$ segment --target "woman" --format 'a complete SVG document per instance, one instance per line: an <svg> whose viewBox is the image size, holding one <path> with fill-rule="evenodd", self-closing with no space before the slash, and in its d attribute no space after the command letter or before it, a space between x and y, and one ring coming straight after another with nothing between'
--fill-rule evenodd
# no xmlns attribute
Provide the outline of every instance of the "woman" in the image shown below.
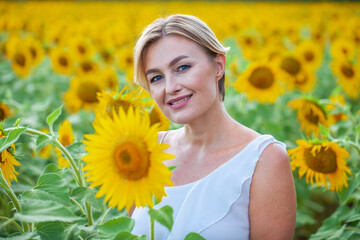
<svg viewBox="0 0 360 240"><path fill-rule="evenodd" d="M223 103L225 91L224 86L225 55L228 49L222 46L213 33L202 21L192 16L182 15L172 15L165 19L157 19L144 30L135 47L135 82L148 90L164 114L173 122L185 125L180 129L159 133L159 141L170 145L166 152L174 154L176 158L166 162L170 166L176 165L172 178L174 187L166 187L167 196L157 207L169 205L174 209L174 223L171 233L162 225L155 225L155 239L183 239L190 232L196 232L208 239L293 239L296 211L296 200L293 180L288 157L284 145L269 135L262 135L240 124L231 118L226 111ZM132 216L135 220L134 234L149 234L149 217L146 209L136 209Z"/></svg>

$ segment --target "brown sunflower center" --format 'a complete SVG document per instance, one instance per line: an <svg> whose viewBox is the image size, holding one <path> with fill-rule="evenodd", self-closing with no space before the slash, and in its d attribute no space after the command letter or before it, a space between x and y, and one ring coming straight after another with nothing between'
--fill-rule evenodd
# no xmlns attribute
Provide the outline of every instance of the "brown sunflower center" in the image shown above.
<svg viewBox="0 0 360 240"><path fill-rule="evenodd" d="M5 110L0 107L0 121L5 120L6 116L6 112L4 111Z"/></svg>
<svg viewBox="0 0 360 240"><path fill-rule="evenodd" d="M60 65L64 66L65 67L69 66L68 65L68 59L66 57L62 56L60 57L59 57L58 61Z"/></svg>
<svg viewBox="0 0 360 240"><path fill-rule="evenodd" d="M37 59L36 58L38 54L37 55L37 51L34 47L30 47L30 52L33 59Z"/></svg>
<svg viewBox="0 0 360 240"><path fill-rule="evenodd" d="M118 112L121 107L125 112L127 112L129 107L130 107L130 103L121 99L117 99L112 101L106 106L105 111L108 116L112 117L113 115L113 110L115 110L115 112Z"/></svg>
<svg viewBox="0 0 360 240"><path fill-rule="evenodd" d="M24 55L20 53L16 53L14 57L15 62L19 65L23 67L25 66L26 60L25 56Z"/></svg>
<svg viewBox="0 0 360 240"><path fill-rule="evenodd" d="M354 72L353 68L350 67L346 65L342 65L341 67L341 71L344 75L345 77L349 78L353 77L354 73Z"/></svg>
<svg viewBox="0 0 360 240"><path fill-rule="evenodd" d="M266 89L270 87L271 87L274 81L274 76L272 72L269 68L265 67L259 67L254 70L249 78L249 82L255 87L261 89Z"/></svg>
<svg viewBox="0 0 360 240"><path fill-rule="evenodd" d="M107 61L111 61L112 60L112 56L109 52L105 51L104 51L100 53L102 54L101 55L103 59L107 62Z"/></svg>
<svg viewBox="0 0 360 240"><path fill-rule="evenodd" d="M91 72L89 71L93 70L93 65L91 63L87 62L83 62L81 65L81 67L84 71L85 72Z"/></svg>
<svg viewBox="0 0 360 240"><path fill-rule="evenodd" d="M306 119L310 122L316 125L319 123L319 117L311 108L310 110L305 116Z"/></svg>
<svg viewBox="0 0 360 240"><path fill-rule="evenodd" d="M126 58L126 62L128 65L132 65L133 63L133 59L130 57L128 57Z"/></svg>
<svg viewBox="0 0 360 240"><path fill-rule="evenodd" d="M307 62L312 62L313 61L315 57L313 52L309 51L307 51L304 53L304 57Z"/></svg>
<svg viewBox="0 0 360 240"><path fill-rule="evenodd" d="M150 124L152 125L156 123L161 123L161 120L159 115L155 109L153 108L151 112L150 113Z"/></svg>
<svg viewBox="0 0 360 240"><path fill-rule="evenodd" d="M282 69L287 72L291 75L293 76L297 75L300 71L301 67L300 62L296 59L292 57L285 57L282 61L280 66L281 68Z"/></svg>
<svg viewBox="0 0 360 240"><path fill-rule="evenodd" d="M100 90L100 88L96 85L90 82L85 82L81 84L78 89L77 92L78 95L81 100L87 103L94 103L98 101L97 98L97 92L101 91Z"/></svg>
<svg viewBox="0 0 360 240"><path fill-rule="evenodd" d="M319 151L315 151L314 156L311 152L312 148L308 148L304 151L304 155L305 161L308 167L317 172L326 173L324 174L330 173L334 173L337 169L336 153L330 148L327 148L322 146Z"/></svg>
<svg viewBox="0 0 360 240"><path fill-rule="evenodd" d="M253 43L253 39L248 37L244 39L246 40L245 41L246 45L251 46Z"/></svg>
<svg viewBox="0 0 360 240"><path fill-rule="evenodd" d="M125 179L132 180L138 180L146 176L148 172L150 165L150 158L149 154L146 149L144 143L140 142L134 143L127 141L122 141L117 146L114 152L114 158L117 169L120 176Z"/></svg>
<svg viewBox="0 0 360 240"><path fill-rule="evenodd" d="M86 48L84 46L80 45L78 45L78 49L79 53L84 54L86 53Z"/></svg>

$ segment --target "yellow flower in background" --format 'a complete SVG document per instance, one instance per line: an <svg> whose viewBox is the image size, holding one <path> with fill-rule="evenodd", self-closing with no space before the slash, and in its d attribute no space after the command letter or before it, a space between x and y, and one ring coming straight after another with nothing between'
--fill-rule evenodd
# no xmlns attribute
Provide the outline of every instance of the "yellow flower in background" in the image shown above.
<svg viewBox="0 0 360 240"><path fill-rule="evenodd" d="M66 120L65 120L60 124L58 132L59 135L58 139L60 143L64 146L68 146L74 143L74 138L72 126L70 121Z"/></svg>
<svg viewBox="0 0 360 240"><path fill-rule="evenodd" d="M58 132L59 136L58 139L60 143L64 146L68 146L74 143L74 138L73 131L71 123L67 120L64 120L60 125ZM58 164L59 168L65 168L70 167L70 165L69 161L65 158L63 156L61 151L57 148L56 147L55 151L58 158Z"/></svg>
<svg viewBox="0 0 360 240"><path fill-rule="evenodd" d="M24 46L18 46L18 47L14 52L11 58L11 65L13 70L19 77L23 78L27 77L30 73L31 68L32 64L32 57L29 50Z"/></svg>
<svg viewBox="0 0 360 240"><path fill-rule="evenodd" d="M57 73L67 75L71 75L74 71L74 67L75 65L73 57L70 54L70 52L61 47L60 47L53 49L50 54L51 62L53 70Z"/></svg>
<svg viewBox="0 0 360 240"><path fill-rule="evenodd" d="M115 91L119 86L119 80L116 72L113 67L108 66L101 70L101 71L99 75L100 80L104 82L105 85L108 90Z"/></svg>
<svg viewBox="0 0 360 240"><path fill-rule="evenodd" d="M12 113L12 112L10 108L5 104L0 102L0 122L4 120L13 114Z"/></svg>
<svg viewBox="0 0 360 240"><path fill-rule="evenodd" d="M108 65L112 65L115 61L115 57L112 50L110 50L104 47L99 50L99 54L104 63L106 63Z"/></svg>
<svg viewBox="0 0 360 240"><path fill-rule="evenodd" d="M254 29L245 29L237 34L236 38L239 45L242 51L244 58L250 61L252 61L256 59L259 53L259 50L263 43L262 37L258 31Z"/></svg>
<svg viewBox="0 0 360 240"><path fill-rule="evenodd" d="M308 99L294 99L296 100L291 100L288 104L291 108L297 110L297 118L301 125L301 129L308 135L312 133L316 134L314 135L319 135L320 131L319 123L325 126L326 128L328 125L327 120L327 116L325 111L316 101Z"/></svg>
<svg viewBox="0 0 360 240"><path fill-rule="evenodd" d="M97 77L90 75L82 77L76 76L71 79L70 86L69 90L63 94L63 97L67 110L72 113L78 112L81 108L85 110L94 110L98 103L97 94L101 92L104 88L103 84Z"/></svg>
<svg viewBox="0 0 360 240"><path fill-rule="evenodd" d="M284 89L281 82L283 79L279 80L282 76L278 69L275 68L272 64L264 63L254 63L249 65L245 71L239 75L238 79L234 82L233 86L237 91L246 93L250 101L255 99L262 103L268 102L273 104L279 96L284 93Z"/></svg>
<svg viewBox="0 0 360 240"><path fill-rule="evenodd" d="M322 48L317 42L307 40L309 41L303 41L299 43L294 51L296 55L300 57L307 66L313 71L315 70L321 65L323 57Z"/></svg>
<svg viewBox="0 0 360 240"><path fill-rule="evenodd" d="M346 102L344 96L341 94L339 94L335 96L333 95L329 97L330 101L332 102L326 105L326 109L329 114L328 115L328 121L329 125L331 125L335 124L340 121L344 121L348 119L348 117L345 113L341 112L338 111L339 105L341 106L345 106Z"/></svg>
<svg viewBox="0 0 360 240"><path fill-rule="evenodd" d="M331 65L332 70L334 74L338 79L338 81L341 85L342 89L350 98L354 100L358 99L360 91L360 62L356 65L352 64L350 61L343 57L344 58L339 58L333 61Z"/></svg>
<svg viewBox="0 0 360 240"><path fill-rule="evenodd" d="M356 55L357 51L355 44L347 39L341 38L339 38L331 43L331 55L333 59L344 58L348 60L353 60Z"/></svg>
<svg viewBox="0 0 360 240"><path fill-rule="evenodd" d="M120 70L125 71L131 70L133 69L134 61L133 56L133 52L132 48L128 47L126 48L122 48L118 50L117 55L117 64Z"/></svg>
<svg viewBox="0 0 360 240"><path fill-rule="evenodd" d="M95 48L91 42L92 41L88 38L82 37L75 37L71 39L69 44L71 53L74 54L75 58L79 61L89 60L90 59L94 56L95 52Z"/></svg>
<svg viewBox="0 0 360 240"><path fill-rule="evenodd" d="M300 90L304 92L309 92L314 88L315 84L315 75L314 71L305 66L304 60L297 54L293 53L284 53L282 57L277 58L276 61L279 67L287 76L288 81L286 81L288 89L292 90L295 88Z"/></svg>
<svg viewBox="0 0 360 240"><path fill-rule="evenodd" d="M77 65L76 73L80 76L82 76L90 74L97 74L99 70L99 66L98 66L97 62L96 62L92 60L82 60L84 61L80 61L78 67Z"/></svg>
<svg viewBox="0 0 360 240"><path fill-rule="evenodd" d="M160 131L164 131L169 130L170 126L170 122L167 117L163 114L159 107L155 104L154 103L152 110L151 110L149 115L150 117L150 124L153 125L159 123L159 127L158 127Z"/></svg>
<svg viewBox="0 0 360 240"><path fill-rule="evenodd" d="M114 111L117 112L122 108L126 113L130 106L140 109L145 109L146 105L142 98L136 90L126 91L127 87L125 87L118 93L116 92L108 93L104 91L98 94L98 98L99 102L96 109L96 117L103 117L107 115L112 117Z"/></svg>
<svg viewBox="0 0 360 240"><path fill-rule="evenodd" d="M306 182L312 184L316 183L317 186L324 186L332 191L341 191L343 187L349 187L347 182L348 178L347 174L351 175L351 171L348 167L345 159L350 157L349 153L335 142L324 141L320 143L312 143L305 140L300 140L296 141L298 147L288 150L291 161L291 166L294 172L295 168L299 168L299 177L301 178L306 174Z"/></svg>
<svg viewBox="0 0 360 240"><path fill-rule="evenodd" d="M94 122L95 134L88 134L84 136L87 140L84 140L85 148L89 154L82 158L86 164L84 167L85 174L87 181L92 182L91 187L101 187L95 196L100 197L105 196L105 201L113 208L117 207L121 211L125 206L128 211L134 204L138 207L153 206L153 195L159 201L166 195L164 187L173 185L170 179L171 175L171 171L163 164L164 160L172 159L175 156L163 152L169 145L157 143L158 131L156 126L150 126L149 116L143 114L137 109L130 107L127 113L121 108L118 112L113 111L113 117L105 116Z"/></svg>
<svg viewBox="0 0 360 240"><path fill-rule="evenodd" d="M52 145L47 145L38 151L40 152L38 153L41 158L48 159L51 155L52 149L53 149ZM46 128L42 128L40 131L44 133L49 133L49 130Z"/></svg>
<svg viewBox="0 0 360 240"><path fill-rule="evenodd" d="M14 166L18 166L22 165L14 158L15 149L15 145L13 143L9 148L0 153L0 168L4 177L7 182L11 185L11 180L13 180L17 181L17 179L16 175L19 175L18 171L17 173ZM0 133L0 139L4 136L1 130Z"/></svg>
<svg viewBox="0 0 360 240"><path fill-rule="evenodd" d="M36 66L40 64L44 57L44 50L40 42L32 37L28 36L23 42L25 47L29 50L31 57L31 62L33 66Z"/></svg>

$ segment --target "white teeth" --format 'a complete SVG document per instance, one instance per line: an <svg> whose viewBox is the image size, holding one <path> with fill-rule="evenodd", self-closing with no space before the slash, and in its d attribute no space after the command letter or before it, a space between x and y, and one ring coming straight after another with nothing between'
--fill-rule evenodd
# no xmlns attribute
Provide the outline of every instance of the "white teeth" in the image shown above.
<svg viewBox="0 0 360 240"><path fill-rule="evenodd" d="M185 101L191 97L189 96L185 98L178 101L176 101L169 104L174 105L175 105L181 102Z"/></svg>

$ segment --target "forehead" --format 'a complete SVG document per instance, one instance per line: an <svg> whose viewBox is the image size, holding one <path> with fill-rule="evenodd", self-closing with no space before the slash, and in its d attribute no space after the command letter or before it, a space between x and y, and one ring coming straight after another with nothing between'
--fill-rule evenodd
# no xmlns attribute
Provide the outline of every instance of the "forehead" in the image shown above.
<svg viewBox="0 0 360 240"><path fill-rule="evenodd" d="M169 35L151 44L144 52L143 58L145 70L151 68L155 68L160 66L163 64L167 64L176 57L180 55L185 55L191 58L197 58L206 57L205 49L195 42L185 37L180 36L176 35Z"/></svg>

